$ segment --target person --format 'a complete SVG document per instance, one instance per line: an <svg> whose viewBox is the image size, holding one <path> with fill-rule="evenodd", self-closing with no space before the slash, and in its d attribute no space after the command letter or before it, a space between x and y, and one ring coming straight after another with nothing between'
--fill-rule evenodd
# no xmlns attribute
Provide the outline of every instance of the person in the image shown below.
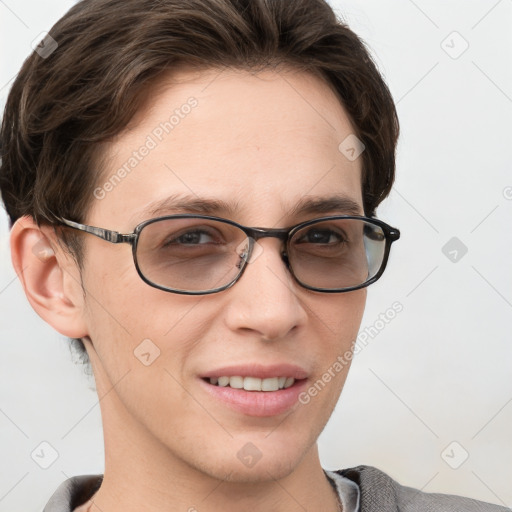
<svg viewBox="0 0 512 512"><path fill-rule="evenodd" d="M364 511L505 511L502 507L456 496L425 493L402 485L376 468L365 466L326 472L319 462L317 439L334 409L346 379L365 304L367 287L381 277L399 230L376 218L376 210L393 185L399 124L391 95L364 45L323 0L81 0L58 21L23 66L10 91L2 124L1 195L10 219L12 261L32 308L90 361L101 406L105 445L105 474L75 476L63 482L50 499L44 512L273 510Z"/></svg>

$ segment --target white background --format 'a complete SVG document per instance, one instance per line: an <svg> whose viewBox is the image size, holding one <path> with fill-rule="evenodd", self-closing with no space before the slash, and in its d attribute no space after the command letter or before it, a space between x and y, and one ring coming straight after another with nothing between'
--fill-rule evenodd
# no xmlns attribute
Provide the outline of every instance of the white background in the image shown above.
<svg viewBox="0 0 512 512"><path fill-rule="evenodd" d="M394 245L385 277L369 289L368 303L361 329L383 326L375 321L397 300L404 310L378 332L356 357L339 404L319 442L324 468L335 469L365 464L381 468L402 483L426 491L460 494L512 507L512 338L510 332L512 313L512 174L510 150L512 114L512 0L392 0L332 1L334 7L371 48L396 100L402 129L398 153L398 168L395 190L378 211L379 217L402 230L402 239ZM60 482L73 475L103 472L103 442L99 407L92 380L73 364L66 340L43 323L29 307L10 264L7 220L3 210L0 214L0 380L0 512L40 511ZM69 1L0 0L0 103L2 109L12 81L35 38L50 27L74 3ZM46 471L33 462L31 452L46 440L60 455ZM453 236L469 250L454 263L441 250Z"/></svg>

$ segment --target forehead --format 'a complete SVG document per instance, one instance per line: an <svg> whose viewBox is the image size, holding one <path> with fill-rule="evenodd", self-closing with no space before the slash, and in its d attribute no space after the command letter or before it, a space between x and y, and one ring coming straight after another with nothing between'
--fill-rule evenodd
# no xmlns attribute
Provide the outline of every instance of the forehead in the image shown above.
<svg viewBox="0 0 512 512"><path fill-rule="evenodd" d="M114 217L125 226L158 214L172 213L173 203L166 198L187 196L198 201L204 199L217 200L228 206L224 213L240 221L257 216L263 223L265 218L297 214L297 203L305 199L341 195L362 207L361 182L361 157L350 161L339 149L340 143L354 135L355 130L335 92L321 79L314 75L289 69L266 70L255 73L232 69L204 71L183 70L166 77L158 83L148 101L126 129L107 147L104 170L97 186L103 190L91 208L91 217Z"/></svg>

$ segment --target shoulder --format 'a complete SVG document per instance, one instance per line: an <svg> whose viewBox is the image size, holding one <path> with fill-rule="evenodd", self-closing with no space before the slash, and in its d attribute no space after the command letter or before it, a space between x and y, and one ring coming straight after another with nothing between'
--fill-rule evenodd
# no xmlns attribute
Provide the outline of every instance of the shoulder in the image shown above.
<svg viewBox="0 0 512 512"><path fill-rule="evenodd" d="M376 468L369 466L360 466L352 468L335 471L356 483L360 489L360 498L361 512L472 512L511 512L511 509L459 496L435 493L426 493L410 487L403 486L394 480L390 476Z"/></svg>
<svg viewBox="0 0 512 512"><path fill-rule="evenodd" d="M103 475L83 475L70 478L61 483L51 497L44 509L43 512L73 512L76 508L89 500L89 499L99 488L103 479Z"/></svg>

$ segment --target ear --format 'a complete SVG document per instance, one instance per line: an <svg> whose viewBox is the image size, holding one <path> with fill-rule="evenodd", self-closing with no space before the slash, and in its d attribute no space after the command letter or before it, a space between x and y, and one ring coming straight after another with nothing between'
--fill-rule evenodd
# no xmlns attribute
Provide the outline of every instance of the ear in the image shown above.
<svg viewBox="0 0 512 512"><path fill-rule="evenodd" d="M19 278L28 299L33 308L42 319L63 335L72 338L82 338L88 334L84 317L84 302L79 269L73 258L62 249L58 243L54 229L50 226L38 226L30 216L24 216L16 221L11 231L11 255L14 268Z"/></svg>

